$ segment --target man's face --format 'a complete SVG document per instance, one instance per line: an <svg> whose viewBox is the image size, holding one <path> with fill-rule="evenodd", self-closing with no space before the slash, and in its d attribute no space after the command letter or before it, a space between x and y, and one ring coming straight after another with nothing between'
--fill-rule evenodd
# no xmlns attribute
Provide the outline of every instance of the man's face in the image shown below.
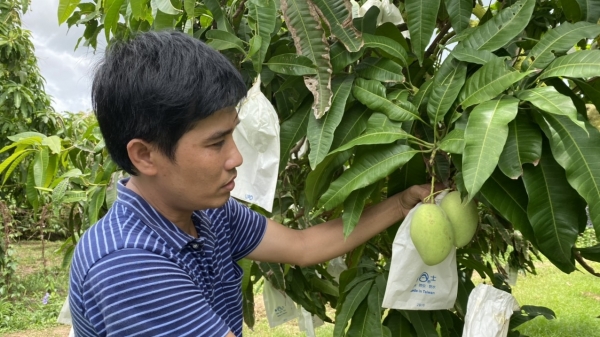
<svg viewBox="0 0 600 337"><path fill-rule="evenodd" d="M165 202L177 209L186 211L220 207L227 201L235 185L233 181L236 175L236 168L242 164L242 157L235 144L232 135L233 130L238 123L237 112L235 108L231 107L217 111L209 117L200 121L193 129L183 135L177 145L174 163L166 157L158 159L158 172L157 179L158 187L164 192Z"/></svg>

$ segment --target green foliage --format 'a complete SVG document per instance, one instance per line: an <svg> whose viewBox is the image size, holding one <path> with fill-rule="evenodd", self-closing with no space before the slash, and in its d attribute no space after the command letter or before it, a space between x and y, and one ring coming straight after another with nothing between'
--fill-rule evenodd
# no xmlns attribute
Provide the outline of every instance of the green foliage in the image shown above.
<svg viewBox="0 0 600 337"><path fill-rule="evenodd" d="M388 311L384 318L378 301L384 290L395 226L345 256L348 268L336 283L323 264L305 268L254 263L246 268L253 277L244 290L244 321L251 327L254 323L252 285L263 275L309 311L328 321L326 305L336 308L334 336L436 336L436 324L444 336L460 335L474 272L499 288L510 292L505 265L535 273L532 257L539 252L567 274L580 265L589 267L586 260L600 260L597 246L579 247L576 239L586 230L586 203L597 235L600 231L600 132L588 122L586 107L600 103L598 84L600 53L597 48L599 6L593 1L569 1L574 6L533 0L494 2L487 8L462 1L406 2L399 7L407 25L377 24L379 10L373 7L362 18L352 18L348 0L329 1L265 0L198 1L114 0L101 3L62 1L57 15L69 25L86 25L82 39L95 49L98 33L126 39L137 31L177 29L209 43L229 57L249 83L260 74L263 92L277 108L281 122L281 152L280 179L273 212L267 215L296 230L342 216L346 236L351 232L362 209L414 183L438 182L480 202L480 229L471 243L457 252L460 279L457 301L453 310L430 312ZM26 177L30 204L71 204L70 219L80 224L68 243L75 244L77 235L109 205L110 181L114 169L91 122L80 139L66 133L58 144L55 138L30 134L13 139L12 156L1 167L6 173L20 157L33 158L17 165ZM518 313L515 322L538 315L550 317L547 310L527 306L527 313Z"/></svg>

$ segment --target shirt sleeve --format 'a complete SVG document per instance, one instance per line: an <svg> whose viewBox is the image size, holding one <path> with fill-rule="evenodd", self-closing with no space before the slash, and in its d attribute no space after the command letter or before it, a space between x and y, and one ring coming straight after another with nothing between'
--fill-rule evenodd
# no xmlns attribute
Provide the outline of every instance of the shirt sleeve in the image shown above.
<svg viewBox="0 0 600 337"><path fill-rule="evenodd" d="M123 249L108 255L99 261L90 269L83 286L83 299L87 317L95 328L99 336L115 337L120 336L212 336L226 336L230 330L226 323L212 310L200 289L178 265L166 258L142 249Z"/></svg>
<svg viewBox="0 0 600 337"><path fill-rule="evenodd" d="M234 261L240 260L249 254L259 245L263 238L266 230L267 219L262 215L254 211L232 198L230 198L226 206L230 224L231 233L230 238L232 253L232 257Z"/></svg>

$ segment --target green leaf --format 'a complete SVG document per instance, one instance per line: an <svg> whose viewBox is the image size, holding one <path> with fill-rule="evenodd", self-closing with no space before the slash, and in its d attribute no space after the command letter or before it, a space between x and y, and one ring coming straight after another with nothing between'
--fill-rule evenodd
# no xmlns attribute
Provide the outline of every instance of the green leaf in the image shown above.
<svg viewBox="0 0 600 337"><path fill-rule="evenodd" d="M352 93L357 100L365 105L372 110L381 112L387 115L391 119L397 121L403 121L416 119L420 119L418 112L415 106L408 102L399 102L396 104L387 99L385 87L379 81L357 78L353 87L352 88Z"/></svg>
<svg viewBox="0 0 600 337"><path fill-rule="evenodd" d="M310 90L314 97L313 110L315 116L318 120L330 109L332 97L331 86L331 65L329 61L329 46L324 32L321 26L321 22L315 7L311 2L299 0L281 0L281 7L288 29L293 38L297 53L310 58L317 67L317 75L314 77L304 77L306 87Z"/></svg>
<svg viewBox="0 0 600 337"><path fill-rule="evenodd" d="M73 203L82 201L86 201L88 199L85 191L67 191L64 198L62 199L62 203L65 204Z"/></svg>
<svg viewBox="0 0 600 337"><path fill-rule="evenodd" d="M262 65L271 42L271 36L275 28L277 13L276 5L274 0L270 0L260 4L250 1L246 2L246 6L248 7L248 20L255 34L256 35L261 37L261 44L260 51L252 56L252 61L254 68L257 73L260 73L262 69Z"/></svg>
<svg viewBox="0 0 600 337"><path fill-rule="evenodd" d="M111 178L108 181L105 197L105 201L107 206L107 208L111 208L114 203L117 199L118 180L121 175L121 172L116 171L118 172L113 172L110 174ZM106 170L105 173L106 175Z"/></svg>
<svg viewBox="0 0 600 337"><path fill-rule="evenodd" d="M581 77L585 78L598 76L600 73L600 50L582 50L584 51L579 51L560 57L555 60L544 70L540 76L540 79L563 76L570 77Z"/></svg>
<svg viewBox="0 0 600 337"><path fill-rule="evenodd" d="M71 15L77 7L81 0L59 0L58 11L57 13L59 26L60 25L66 21Z"/></svg>
<svg viewBox="0 0 600 337"><path fill-rule="evenodd" d="M46 136L46 135L36 132L27 132L19 133L19 134L7 137L10 141L26 144L41 144L42 139L47 137Z"/></svg>
<svg viewBox="0 0 600 337"><path fill-rule="evenodd" d="M104 11L105 9L104 24L105 36L107 41L111 40L110 39L110 33L115 33L119 19L119 12L124 0L111 0L110 2L106 1ZM170 4L168 0L166 1Z"/></svg>
<svg viewBox="0 0 600 337"><path fill-rule="evenodd" d="M376 80L387 83L396 83L404 81L404 77L402 74L402 67L392 60L383 58L378 59L376 58L368 58L361 61L356 68L356 72L360 77L373 80Z"/></svg>
<svg viewBox="0 0 600 337"><path fill-rule="evenodd" d="M207 44L209 45L217 50L236 49L240 51L245 54L244 45L243 41L233 34L226 31L218 30L213 29L206 32Z"/></svg>
<svg viewBox="0 0 600 337"><path fill-rule="evenodd" d="M61 151L61 140L59 136L54 135L49 137L42 139L42 145L46 145L50 149L51 153L55 154L59 154Z"/></svg>
<svg viewBox="0 0 600 337"><path fill-rule="evenodd" d="M581 19L594 24L597 24L600 17L600 3L596 0L576 0L579 6L580 11L581 15Z"/></svg>
<svg viewBox="0 0 600 337"><path fill-rule="evenodd" d="M313 75L317 73L316 67L311 60L307 57L301 55L291 54L280 54L270 58L266 65L274 72L286 75L302 76L303 75Z"/></svg>
<svg viewBox="0 0 600 337"><path fill-rule="evenodd" d="M479 26L464 40L456 48L463 47L478 50L485 50L494 51L504 46L514 38L523 32L525 28L530 22L531 17L536 1L534 0L521 0L514 3L509 7L504 8L490 20Z"/></svg>
<svg viewBox="0 0 600 337"><path fill-rule="evenodd" d="M587 133L584 123L577 120L577 111L571 99L567 96L560 94L553 86L546 86L544 87L540 87L517 92L517 97L522 100L528 101L538 108L548 113L567 116L571 121L579 126Z"/></svg>
<svg viewBox="0 0 600 337"><path fill-rule="evenodd" d="M356 28L360 30L363 34L367 33L368 34L375 34L376 32L378 19L381 12L378 6L371 6L364 15L363 17L353 19L353 23ZM364 34L363 37L364 39Z"/></svg>
<svg viewBox="0 0 600 337"><path fill-rule="evenodd" d="M465 62L473 63L483 65L494 60L499 58L491 52L486 50L478 50L467 48L460 48L452 51L450 54L458 60Z"/></svg>
<svg viewBox="0 0 600 337"><path fill-rule="evenodd" d="M76 169L72 169L65 173L60 176L60 178L68 178L79 177L83 174L80 169L74 168Z"/></svg>
<svg viewBox="0 0 600 337"><path fill-rule="evenodd" d="M434 325L431 316L431 312L427 311L407 310L406 312L410 321L415 329L418 337L438 337L438 334Z"/></svg>
<svg viewBox="0 0 600 337"><path fill-rule="evenodd" d="M386 124L393 123L384 114L374 113L369 121L369 126L365 132L365 133L353 139L331 152L331 154L344 151L352 148L356 146L364 145L383 144L388 144L400 139L407 139L411 136L399 127L394 127L383 125L373 125L372 122L373 117L380 117L379 120L384 120Z"/></svg>
<svg viewBox="0 0 600 337"><path fill-rule="evenodd" d="M327 156L316 168L307 175L305 186L305 192L307 200L311 205L315 205L321 196L327 189L330 181L335 171L340 169L344 163L348 161L352 154L349 150L346 152L338 153Z"/></svg>
<svg viewBox="0 0 600 337"><path fill-rule="evenodd" d="M249 42L249 49L245 60L246 60L253 57L258 52L259 52L262 45L262 38L258 35L253 35Z"/></svg>
<svg viewBox="0 0 600 337"><path fill-rule="evenodd" d="M397 336L402 337L406 336L407 337L411 336L411 326L410 321L401 314L400 311L394 309L390 309L385 319L384 320L383 324L390 329L392 336L397 337Z"/></svg>
<svg viewBox="0 0 600 337"><path fill-rule="evenodd" d="M172 5L171 0L151 0L151 6L155 11L156 9L166 14L173 15L177 15L181 14L181 10L177 9ZM120 0L112 0L115 1L122 1ZM206 1L204 2L208 2L210 1Z"/></svg>
<svg viewBox="0 0 600 337"><path fill-rule="evenodd" d="M350 322L350 326L345 336L348 337L370 337L372 332L369 329L369 319L368 304L365 299L358 307L354 313Z"/></svg>
<svg viewBox="0 0 600 337"><path fill-rule="evenodd" d="M462 170L465 186L469 194L469 200L473 197L492 173L497 164L508 135L508 123L514 119L517 113L519 100L511 97L504 97L500 99L488 101L480 104L474 108L469 117L465 132L465 140L464 155L462 159Z"/></svg>
<svg viewBox="0 0 600 337"><path fill-rule="evenodd" d="M386 278L381 274L377 276L375 284L372 286L367 298L369 319L368 320L368 334L365 336L372 337L392 337L390 329L382 324L382 305L384 294L386 287Z"/></svg>
<svg viewBox="0 0 600 337"><path fill-rule="evenodd" d="M2 184L3 185L5 184L8 179L21 162L33 151L31 150L26 150L22 152L20 151L18 152L22 153L14 159L6 171L5 174ZM0 165L0 174L5 169L1 167L3 163L1 164ZM8 162L8 159L5 161Z"/></svg>
<svg viewBox="0 0 600 337"><path fill-rule="evenodd" d="M213 18L217 23L217 29L229 32L230 33L234 33L234 31L222 8L219 0L204 0L203 2L212 14ZM171 1L169 0L160 0L163 1Z"/></svg>
<svg viewBox="0 0 600 337"><path fill-rule="evenodd" d="M299 140L306 135L308 120L312 102L306 102L288 119L283 122L280 127L280 160L279 171L281 172L286 166L291 154L290 152Z"/></svg>
<svg viewBox="0 0 600 337"><path fill-rule="evenodd" d="M361 51L352 53L348 52L342 44L338 41L331 45L330 52L330 57L333 70L334 74L339 72L343 69L350 64L355 62L362 56L363 52Z"/></svg>
<svg viewBox="0 0 600 337"><path fill-rule="evenodd" d="M455 129L450 132L444 137L440 143L439 148L444 151L450 153L462 154L463 152L465 142L464 137L464 130L459 129Z"/></svg>
<svg viewBox="0 0 600 337"><path fill-rule="evenodd" d="M419 110L422 105L427 103L428 101L429 96L432 90L432 88L431 84L433 83L433 79L428 79L423 83L419 89L419 90L415 95L412 101L415 106L416 106Z"/></svg>
<svg viewBox="0 0 600 337"><path fill-rule="evenodd" d="M49 155L48 165L44 173L44 178L42 187L47 188L50 186L54 179L58 171L59 161L60 160L59 155L55 154L50 154L52 155Z"/></svg>
<svg viewBox="0 0 600 337"><path fill-rule="evenodd" d="M338 126L335 131L334 139L331 146L332 149L336 149L340 146L357 137L364 131L367 126L367 121L373 112L367 107L361 104L354 104L349 110L345 112L344 117Z"/></svg>
<svg viewBox="0 0 600 337"><path fill-rule="evenodd" d="M35 187L36 185L34 175L34 161L29 165L26 183L26 194L27 200L32 207L33 207L34 211L37 211L39 207L39 198L38 193Z"/></svg>
<svg viewBox="0 0 600 337"><path fill-rule="evenodd" d="M519 311L515 311L511 317L510 322L509 329L511 331L522 324L531 320L539 316L543 316L545 318L549 320L556 318L556 314L549 308L536 306L524 305Z"/></svg>
<svg viewBox="0 0 600 337"><path fill-rule="evenodd" d="M284 272L282 267L280 263L257 262L258 267L261 271L265 278L277 289L282 290L286 290L286 285Z"/></svg>
<svg viewBox="0 0 600 337"><path fill-rule="evenodd" d="M400 43L390 38L384 36L380 36L364 33L363 32L364 48L373 48L390 55L402 66L407 66L407 62L408 56L405 50Z"/></svg>
<svg viewBox="0 0 600 337"><path fill-rule="evenodd" d="M36 187L44 187L44 180L46 171L48 166L49 156L49 152L47 148L43 148L36 152L33 164L34 178L34 182Z"/></svg>
<svg viewBox="0 0 600 337"><path fill-rule="evenodd" d="M586 259L597 262L600 262L600 244L597 244L597 245L590 247L583 248L579 248L578 250L581 256Z"/></svg>
<svg viewBox="0 0 600 337"><path fill-rule="evenodd" d="M378 147L372 150L355 159L352 166L343 173L337 180L332 183L319 202L319 206L328 210L338 205L344 201L352 191L369 185L387 176L394 170L403 165L419 151L411 148L405 145L392 144Z"/></svg>
<svg viewBox="0 0 600 337"><path fill-rule="evenodd" d="M71 181L67 178L59 182L53 190L52 195L52 202L58 204L60 203L65 194L70 182Z"/></svg>
<svg viewBox="0 0 600 337"><path fill-rule="evenodd" d="M242 305L243 317L244 321L249 328L253 329L255 322L255 311L253 287L251 283L250 285L242 290Z"/></svg>
<svg viewBox="0 0 600 337"><path fill-rule="evenodd" d="M565 116L549 114L544 114L543 117L536 114L536 120L550 141L552 152L557 162L565 169L568 182L585 200L589 204L590 217L597 234L600 230L600 188L600 151L600 132L586 122L586 126L589 136L581 132L578 126Z"/></svg>
<svg viewBox="0 0 600 337"><path fill-rule="evenodd" d="M459 33L468 28L470 24L470 19L473 8L473 2L470 0L445 0L445 5L453 28L456 33Z"/></svg>
<svg viewBox="0 0 600 337"><path fill-rule="evenodd" d="M464 108L487 101L494 98L500 94L514 83L525 77L528 73L521 73L517 71L513 71L508 69L503 58L497 58L487 63L471 76L466 82L465 86L459 96L459 100Z"/></svg>
<svg viewBox="0 0 600 337"><path fill-rule="evenodd" d="M435 318L439 323L441 334L442 337L458 337L462 336L463 324L461 319L457 315L457 314L448 310L436 310L434 312Z"/></svg>
<svg viewBox="0 0 600 337"><path fill-rule="evenodd" d="M501 171L508 177L512 179L516 179L524 173L522 168L524 164L529 163L536 165L541 156L542 146L542 138L540 130L538 126L530 121L526 115L521 114L517 114L516 119L509 123L509 130L507 140L499 159L498 166Z"/></svg>
<svg viewBox="0 0 600 337"><path fill-rule="evenodd" d="M16 151L10 156L1 163L0 164L0 174L8 167L18 158L22 155L32 151L34 150L22 150L20 151ZM8 175L4 177L6 182L6 180Z"/></svg>
<svg viewBox="0 0 600 337"><path fill-rule="evenodd" d="M588 99L595 105L597 110L600 110L600 78L597 78L589 82L585 82L580 80L574 80L574 81Z"/></svg>
<svg viewBox="0 0 600 337"><path fill-rule="evenodd" d="M336 312L335 327L334 325L333 337L339 337L344 336L344 332L347 324L354 315L358 308L367 296L374 281L373 278L362 282L353 287L347 295L341 305L341 309ZM365 301L364 306L364 311L369 307Z"/></svg>
<svg viewBox="0 0 600 337"><path fill-rule="evenodd" d="M356 226L359 220L366 202L369 196L374 190L376 186L375 184L362 188L352 192L344 202L344 211L342 215L344 237L347 238L352 232Z"/></svg>
<svg viewBox="0 0 600 337"><path fill-rule="evenodd" d="M433 80L431 92L427 105L427 113L432 124L436 124L442 120L456 99L465 81L467 70L466 64L450 57L448 57L442 64L439 70Z"/></svg>
<svg viewBox="0 0 600 337"><path fill-rule="evenodd" d="M584 22L577 22L573 24L567 22L563 22L558 26L547 31L536 45L531 50L528 55L529 64L525 70L534 69L542 69L552 62L557 54L565 53L575 45L580 40L586 38L593 38L600 35L600 25Z"/></svg>
<svg viewBox="0 0 600 337"><path fill-rule="evenodd" d="M310 145L309 160L311 168L314 169L326 156L329 151L334 138L334 133L344 114L346 103L348 99L354 78L353 76L345 76L334 79L332 83L333 89L333 96L331 108L328 114L322 118L317 120L314 116L309 117L307 132L307 138Z"/></svg>
<svg viewBox="0 0 600 337"><path fill-rule="evenodd" d="M330 27L331 33L341 41L349 52L356 52L360 50L363 44L361 33L353 26L352 21L351 4L349 0L313 0L314 5L316 5L321 16L328 25Z"/></svg>
<svg viewBox="0 0 600 337"><path fill-rule="evenodd" d="M106 186L97 186L93 190L89 199L88 208L88 214L89 226L93 225L98 221L100 209L104 203L105 199Z"/></svg>
<svg viewBox="0 0 600 337"><path fill-rule="evenodd" d="M568 184L563 168L559 166L550 153L549 149L545 148L538 166L526 165L523 170L523 179L529 198L529 203L527 209L529 219L534 231L538 245L538 249L566 274L575 270L574 259L572 250L578 235L578 225L573 219L578 219L578 211L584 210L585 206L576 191Z"/></svg>
<svg viewBox="0 0 600 337"><path fill-rule="evenodd" d="M436 22L441 0L405 0L405 8L408 28L410 33L412 49L422 66L423 63L424 52L431 39Z"/></svg>

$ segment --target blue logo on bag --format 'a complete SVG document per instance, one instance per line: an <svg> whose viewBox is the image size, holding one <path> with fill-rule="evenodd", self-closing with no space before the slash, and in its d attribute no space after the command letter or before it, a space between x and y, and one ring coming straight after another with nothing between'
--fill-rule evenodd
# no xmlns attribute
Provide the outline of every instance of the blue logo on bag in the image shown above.
<svg viewBox="0 0 600 337"><path fill-rule="evenodd" d="M429 280L429 276L427 272L423 272L419 278L417 279L421 282L427 282Z"/></svg>

